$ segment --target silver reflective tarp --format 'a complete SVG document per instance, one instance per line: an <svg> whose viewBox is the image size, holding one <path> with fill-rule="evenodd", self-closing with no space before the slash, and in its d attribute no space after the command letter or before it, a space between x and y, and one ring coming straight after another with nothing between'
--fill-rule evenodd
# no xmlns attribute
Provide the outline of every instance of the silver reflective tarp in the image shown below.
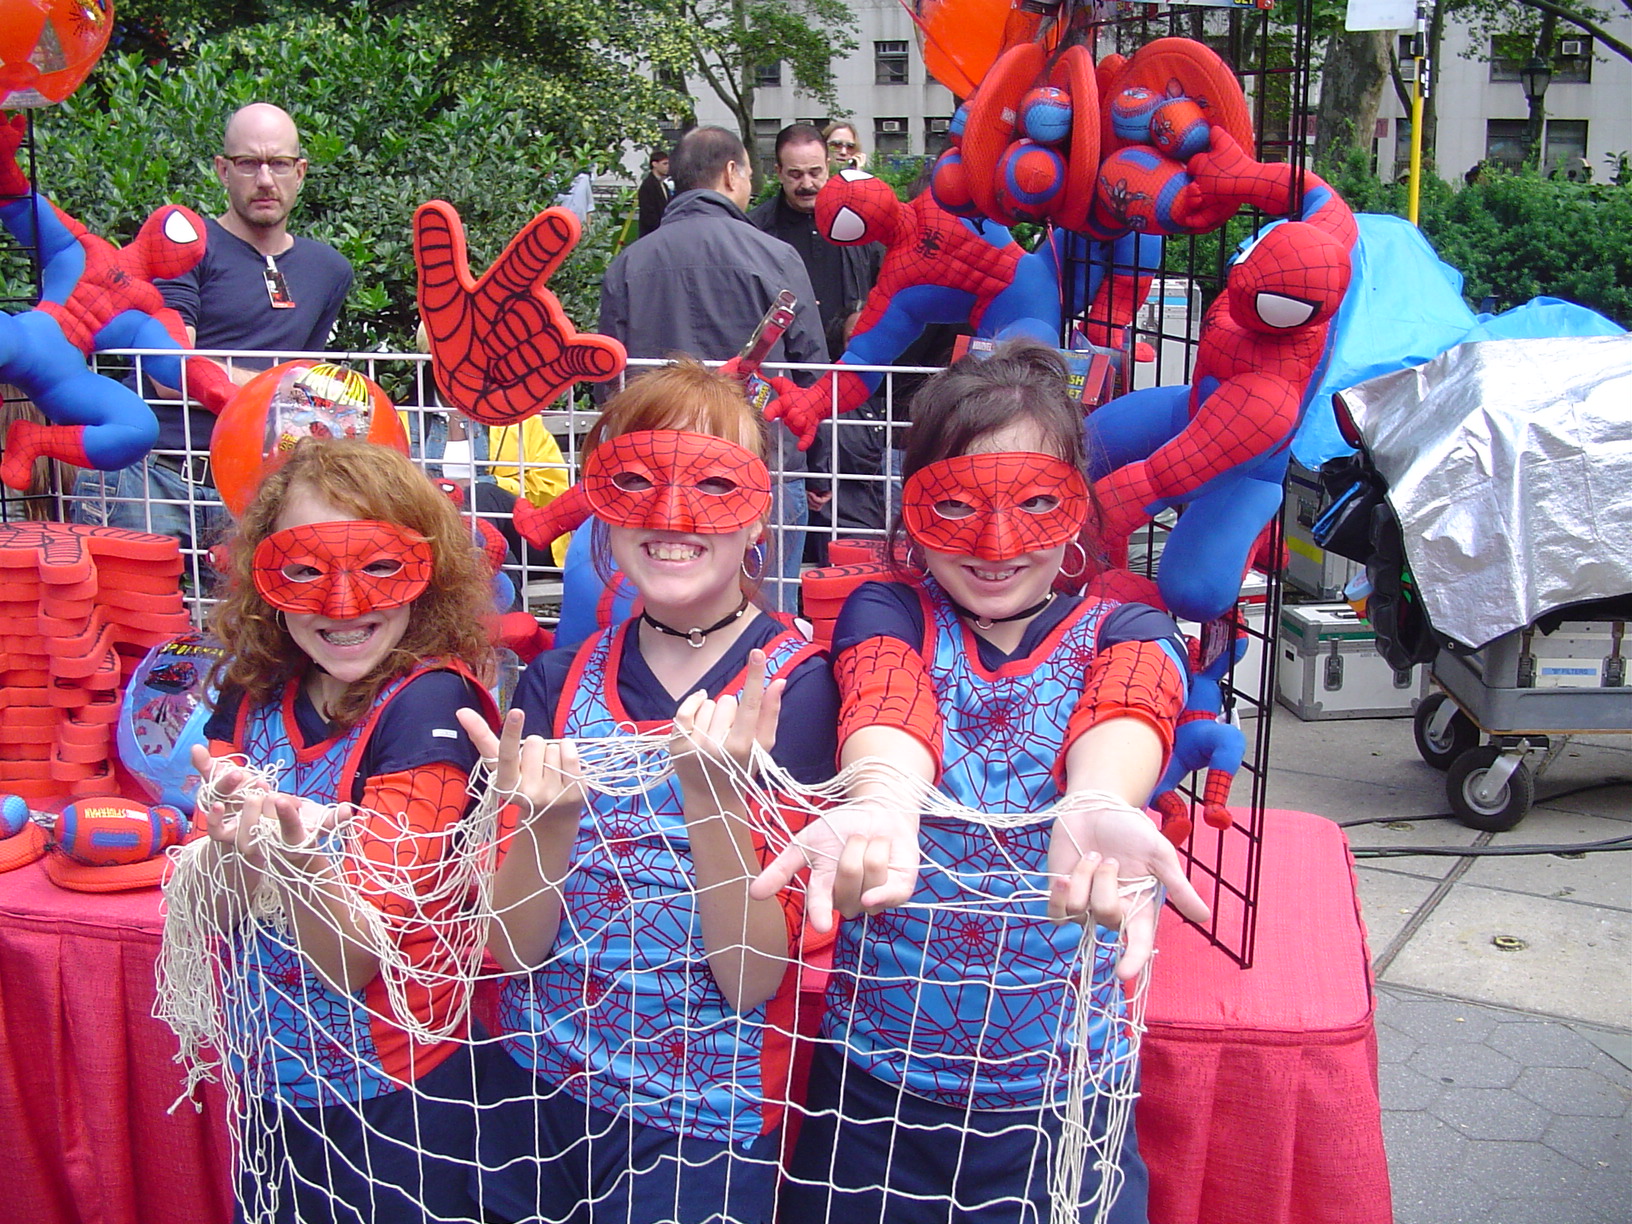
<svg viewBox="0 0 1632 1224"><path fill-rule="evenodd" d="M1405 550L1432 625L1441 632L1476 648L1565 604L1632 593L1632 336L1575 339L1527 339L1461 344L1428 363L1372 379L1343 394L1402 525Z"/></svg>

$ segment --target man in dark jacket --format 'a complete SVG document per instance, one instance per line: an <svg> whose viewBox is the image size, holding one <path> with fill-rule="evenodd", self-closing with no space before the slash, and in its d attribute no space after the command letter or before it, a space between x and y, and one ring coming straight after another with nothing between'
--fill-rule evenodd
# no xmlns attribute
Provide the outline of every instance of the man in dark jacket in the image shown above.
<svg viewBox="0 0 1632 1224"><path fill-rule="evenodd" d="M780 191L747 214L754 226L794 247L809 274L819 307L829 360L836 362L844 351L850 331L878 274L884 252L883 245L842 246L828 242L815 228L814 211L816 197L829 175L828 150L821 132L810 124L792 124L782 129L774 145ZM881 410L870 401L859 410L821 428L807 458L812 476L806 481L811 524L842 530L881 529L884 525L883 481L879 478L885 430L875 422ZM806 542L807 559L825 564L825 536L813 532ZM832 482L817 478L819 471L865 478Z"/></svg>
<svg viewBox="0 0 1632 1224"><path fill-rule="evenodd" d="M652 153L649 164L649 171L638 187L638 237L644 237L658 228L664 211L670 197L668 177L670 170L670 160L667 151L657 150Z"/></svg>
<svg viewBox="0 0 1632 1224"><path fill-rule="evenodd" d="M827 356L811 281L794 250L749 225L743 210L751 198L750 161L739 137L721 127L695 127L682 138L670 162L675 191L656 232L626 248L610 265L603 280L598 331L622 340L631 358L663 358L679 350L707 361L735 357L781 289L790 289L798 299L795 321L767 362L823 362ZM776 567L785 582L765 584L780 609L791 610L797 605L797 583L807 512L804 487L805 459L785 425L772 426L776 494L773 520ZM796 372L794 380L808 385L813 376Z"/></svg>

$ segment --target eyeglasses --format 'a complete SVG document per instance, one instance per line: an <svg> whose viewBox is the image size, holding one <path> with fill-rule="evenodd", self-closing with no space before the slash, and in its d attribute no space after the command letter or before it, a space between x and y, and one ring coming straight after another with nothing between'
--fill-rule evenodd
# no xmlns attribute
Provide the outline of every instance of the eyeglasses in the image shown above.
<svg viewBox="0 0 1632 1224"><path fill-rule="evenodd" d="M859 146L857 142L840 140L828 140L827 147L831 150L837 152L851 151L856 150Z"/></svg>
<svg viewBox="0 0 1632 1224"><path fill-rule="evenodd" d="M247 155L226 157L236 174L246 178L258 177L261 168L265 166L274 177L281 178L294 174L304 159L284 156L263 159Z"/></svg>

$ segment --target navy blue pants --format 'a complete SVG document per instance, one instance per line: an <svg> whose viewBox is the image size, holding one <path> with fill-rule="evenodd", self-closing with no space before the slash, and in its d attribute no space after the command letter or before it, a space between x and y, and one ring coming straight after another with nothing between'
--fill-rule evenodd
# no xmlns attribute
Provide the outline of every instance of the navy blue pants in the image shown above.
<svg viewBox="0 0 1632 1224"><path fill-rule="evenodd" d="M499 1050L482 1078L477 1192L488 1220L561 1224L771 1224L774 1203L780 1131L743 1144L728 1144L684 1136L596 1109L560 1090L553 1090Z"/></svg>
<svg viewBox="0 0 1632 1224"><path fill-rule="evenodd" d="M423 1224L427 1221L462 1221L480 1218L468 1190L475 1145L476 1050L463 1045L410 1088L393 1091L360 1103L302 1109L263 1099L249 1100L250 1124L268 1135L260 1150L272 1157L270 1170L240 1169L238 1221L245 1219L244 1204L260 1202L274 1183L278 1194L278 1224ZM499 1053L479 1056L499 1062Z"/></svg>
<svg viewBox="0 0 1632 1224"><path fill-rule="evenodd" d="M1058 1125L1047 1112L967 1111L915 1097L845 1062L839 1052L824 1046L814 1056L800 1137L780 1196L779 1224L1049 1224L1048 1164L1058 1137ZM1126 1177L1109 1217L1113 1224L1146 1224L1148 1173L1139 1154L1131 1117L1117 1163ZM1091 1197L1095 1179L1091 1151L1082 1196ZM1087 1224L1096 1209L1087 1206L1080 1217Z"/></svg>

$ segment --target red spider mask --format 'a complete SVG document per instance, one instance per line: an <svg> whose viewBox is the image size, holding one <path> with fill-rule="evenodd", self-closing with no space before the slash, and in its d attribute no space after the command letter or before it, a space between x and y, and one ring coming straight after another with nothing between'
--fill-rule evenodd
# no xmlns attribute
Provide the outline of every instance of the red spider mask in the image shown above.
<svg viewBox="0 0 1632 1224"><path fill-rule="evenodd" d="M614 526L707 534L729 534L762 520L770 508L770 476L763 461L744 448L721 438L686 431L654 430L626 433L597 446L586 460L581 486L596 516Z"/></svg>
<svg viewBox="0 0 1632 1224"><path fill-rule="evenodd" d="M372 520L349 520L309 524L275 532L259 543L253 557L253 578L257 590L268 603L285 612L322 615L333 620L349 620L373 611L393 609L410 603L426 589L432 576L433 556L430 542L396 525Z"/></svg>
<svg viewBox="0 0 1632 1224"><path fill-rule="evenodd" d="M926 550L989 561L999 561L1060 546L1076 538L1086 520L1089 503L1084 473L1055 456L1025 452L965 455L942 460L918 470L904 483L902 515L911 539Z"/></svg>

